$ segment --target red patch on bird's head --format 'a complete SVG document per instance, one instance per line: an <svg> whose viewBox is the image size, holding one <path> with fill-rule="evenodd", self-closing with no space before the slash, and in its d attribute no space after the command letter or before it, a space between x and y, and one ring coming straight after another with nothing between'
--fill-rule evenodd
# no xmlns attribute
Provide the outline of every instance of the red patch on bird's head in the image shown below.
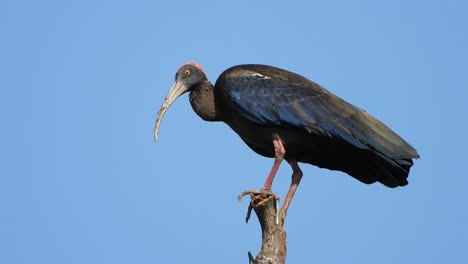
<svg viewBox="0 0 468 264"><path fill-rule="evenodd" d="M194 62L188 62L186 63L179 68L179 69L187 65L191 65L195 67L199 70L206 76L206 74L204 70L202 69L200 65Z"/></svg>

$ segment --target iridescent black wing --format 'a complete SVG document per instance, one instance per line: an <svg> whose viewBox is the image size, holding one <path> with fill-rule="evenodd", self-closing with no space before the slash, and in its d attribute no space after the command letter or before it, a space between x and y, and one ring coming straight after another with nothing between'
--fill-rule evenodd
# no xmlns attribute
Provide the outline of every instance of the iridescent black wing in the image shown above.
<svg viewBox="0 0 468 264"><path fill-rule="evenodd" d="M269 66L259 65L241 65L226 70L219 79L232 109L238 112L251 121L260 124L302 128L312 133L324 136L339 138L361 149L369 149L377 152L393 160L401 160L402 165L412 165L412 158L419 157L416 150L389 128L366 112L350 104L331 93L319 85L297 74Z"/></svg>

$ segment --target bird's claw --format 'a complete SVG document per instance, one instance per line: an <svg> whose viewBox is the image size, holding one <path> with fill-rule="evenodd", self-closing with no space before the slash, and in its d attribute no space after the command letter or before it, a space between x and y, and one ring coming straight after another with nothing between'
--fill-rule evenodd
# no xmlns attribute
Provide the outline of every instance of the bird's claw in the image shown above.
<svg viewBox="0 0 468 264"><path fill-rule="evenodd" d="M246 224L250 218L251 212L254 207L257 207L265 205L268 201L272 198L278 201L280 198L270 190L247 190L238 195L238 200L243 199L241 198L249 194L251 198L246 217ZM283 217L278 215L277 218L281 217L281 219L285 219ZM278 212L283 210L277 210ZM279 222L278 218L276 222ZM283 215L282 212L281 215Z"/></svg>
<svg viewBox="0 0 468 264"><path fill-rule="evenodd" d="M238 200L240 200L245 196L249 194L251 197L253 207L254 206L262 205L263 204L271 197L272 197L279 202L280 198L270 190L265 190L261 189L263 190L247 190L238 195Z"/></svg>
<svg viewBox="0 0 468 264"><path fill-rule="evenodd" d="M284 220L286 218L287 210L286 210L283 208L282 208L279 210L280 218Z"/></svg>
<svg viewBox="0 0 468 264"><path fill-rule="evenodd" d="M262 189L263 190L247 190L238 195L238 200L240 200L245 196L249 194L250 194L252 198L252 195L263 195L266 197L264 198L269 198L270 196L274 196L276 200L279 200L279 197L276 195L270 190L266 190Z"/></svg>

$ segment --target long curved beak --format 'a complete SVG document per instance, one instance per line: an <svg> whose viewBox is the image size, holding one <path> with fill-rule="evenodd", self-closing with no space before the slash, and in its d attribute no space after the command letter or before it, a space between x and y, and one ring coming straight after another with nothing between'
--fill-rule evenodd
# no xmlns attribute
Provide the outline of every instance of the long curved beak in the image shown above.
<svg viewBox="0 0 468 264"><path fill-rule="evenodd" d="M181 82L176 80L171 88L162 105L157 116L157 118L155 122L154 131L154 140L158 142L158 132L160 124L163 118L165 113L172 103L180 96L184 93L188 91L185 85Z"/></svg>

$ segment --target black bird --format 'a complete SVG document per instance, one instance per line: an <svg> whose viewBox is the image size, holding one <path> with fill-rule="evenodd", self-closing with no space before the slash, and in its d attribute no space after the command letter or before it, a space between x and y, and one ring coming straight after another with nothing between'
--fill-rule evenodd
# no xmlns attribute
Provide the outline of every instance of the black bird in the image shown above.
<svg viewBox="0 0 468 264"><path fill-rule="evenodd" d="M204 121L222 121L229 125L254 152L266 157L274 157L275 161L262 190L271 190L273 180L281 162L284 158L293 169L292 182L282 207L284 216L303 174L297 162L307 163L323 168L342 171L362 182L368 184L379 182L391 188L408 185L407 178L414 158L419 158L417 151L403 139L381 122L366 112L348 103L312 81L297 74L271 66L261 65L241 65L232 67L223 72L213 87L202 68L197 63L189 62L179 68L175 76L175 81L159 111L154 130L154 137L156 142L160 123L166 111L175 99L186 92L190 92L189 99L193 109Z"/></svg>

